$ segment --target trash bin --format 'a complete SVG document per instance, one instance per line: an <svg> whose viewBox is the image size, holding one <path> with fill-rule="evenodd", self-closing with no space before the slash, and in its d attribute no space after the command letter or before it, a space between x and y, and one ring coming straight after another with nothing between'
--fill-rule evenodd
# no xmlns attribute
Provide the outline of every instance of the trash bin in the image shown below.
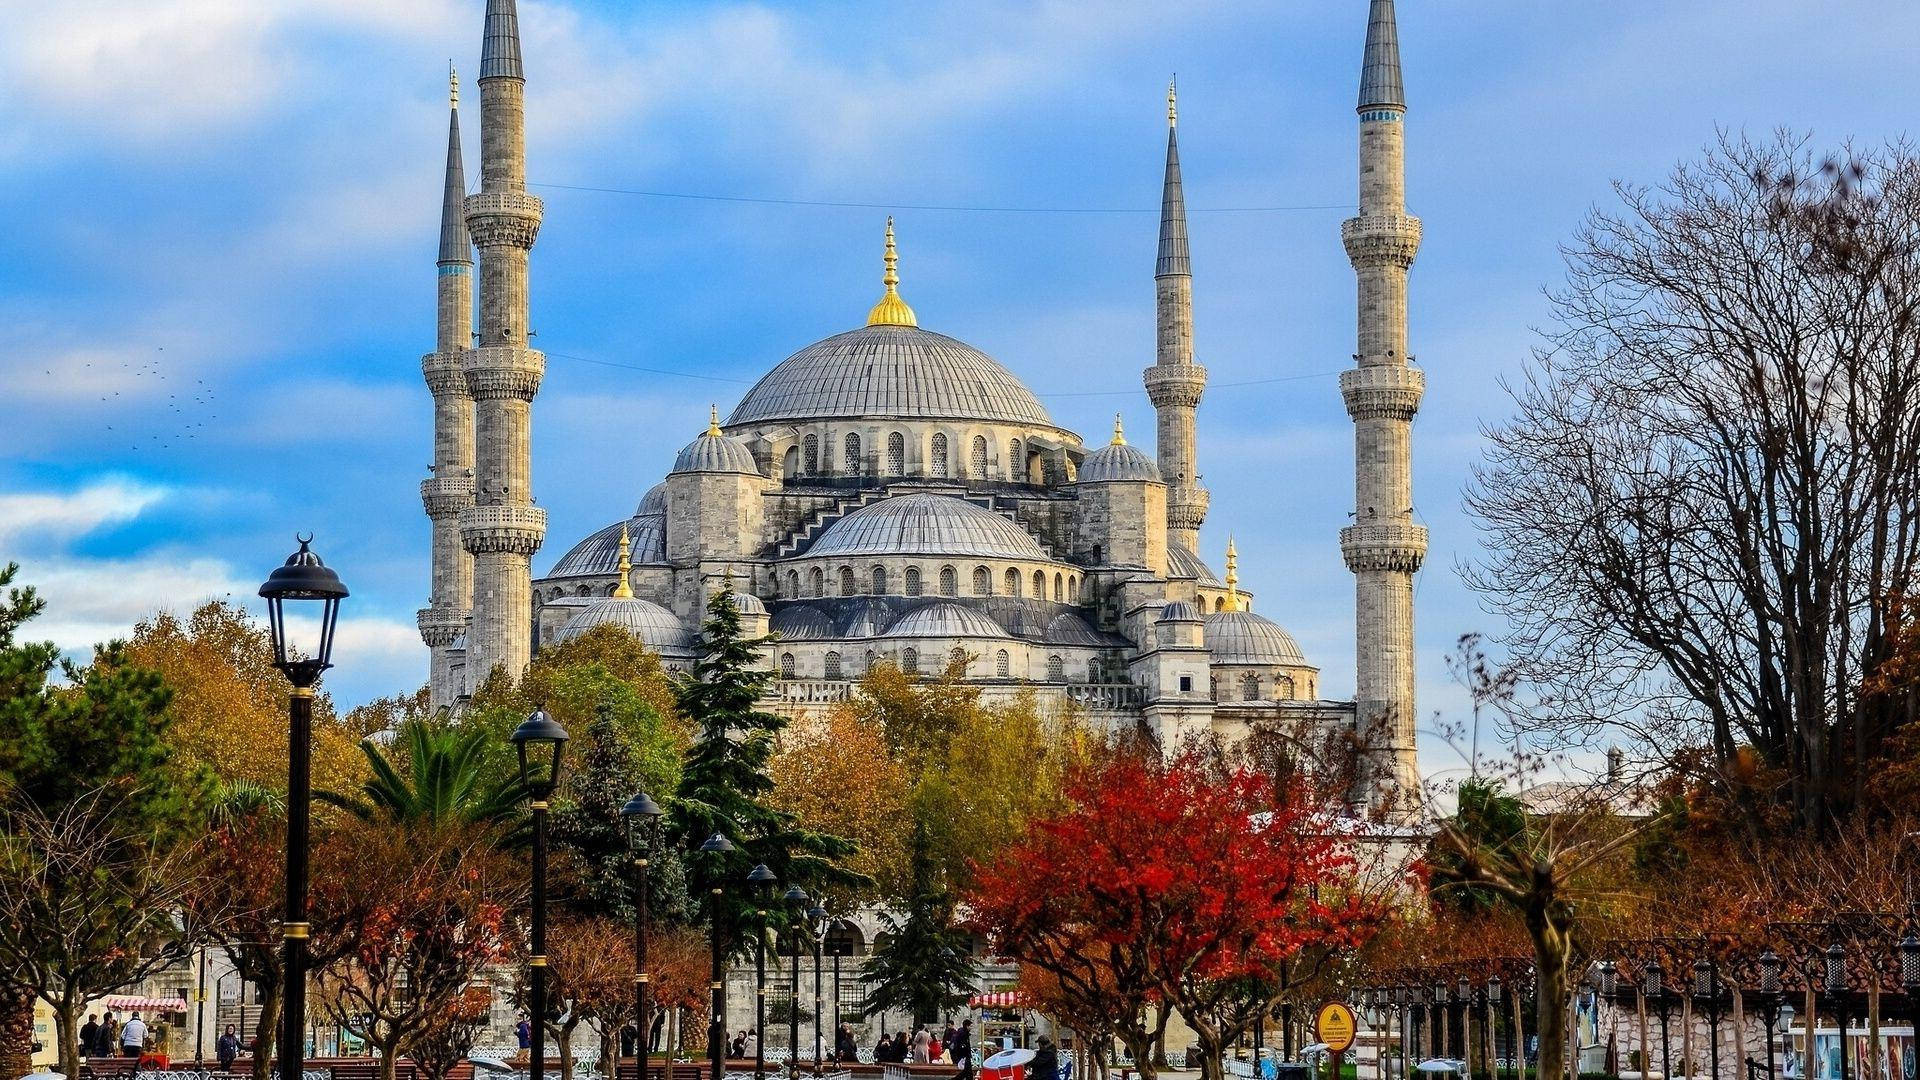
<svg viewBox="0 0 1920 1080"><path fill-rule="evenodd" d="M1311 1069L1307 1064L1298 1062L1280 1062L1275 1064L1275 1080L1311 1080Z"/></svg>

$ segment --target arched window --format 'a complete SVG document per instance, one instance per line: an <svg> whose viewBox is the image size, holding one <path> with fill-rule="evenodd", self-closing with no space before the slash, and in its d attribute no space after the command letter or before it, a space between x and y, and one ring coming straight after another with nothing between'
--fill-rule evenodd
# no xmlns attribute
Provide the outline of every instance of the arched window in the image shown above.
<svg viewBox="0 0 1920 1080"><path fill-rule="evenodd" d="M796 663L794 655L789 652L783 652L779 660L780 674L781 678L791 679L795 677L796 669Z"/></svg>
<svg viewBox="0 0 1920 1080"><path fill-rule="evenodd" d="M782 473L784 477L790 477L798 475L800 471L800 449L796 446L789 446L783 456L783 464Z"/></svg>
<svg viewBox="0 0 1920 1080"><path fill-rule="evenodd" d="M1023 482L1026 478L1024 472L1024 460L1021 454L1021 439L1015 438L1010 440L1009 445L1008 459L1006 467L1008 479L1017 482Z"/></svg>
<svg viewBox="0 0 1920 1080"><path fill-rule="evenodd" d="M1033 575L1033 597L1037 600L1045 600L1046 594L1045 573L1037 569Z"/></svg>
<svg viewBox="0 0 1920 1080"><path fill-rule="evenodd" d="M809 570L809 596L817 598L824 596L824 580L822 568L814 567Z"/></svg>
<svg viewBox="0 0 1920 1080"><path fill-rule="evenodd" d="M935 433L931 440L930 468L929 473L932 477L943 478L948 477L948 441L944 433Z"/></svg>
<svg viewBox="0 0 1920 1080"><path fill-rule="evenodd" d="M1285 676L1278 676L1275 681L1274 696L1276 700L1294 700L1295 696L1294 689L1294 683L1291 677Z"/></svg>
<svg viewBox="0 0 1920 1080"><path fill-rule="evenodd" d="M995 664L996 677L1005 679L1010 677L1010 655L1006 649L996 651Z"/></svg>
<svg viewBox="0 0 1920 1080"><path fill-rule="evenodd" d="M905 590L906 595L910 597L917 597L922 595L921 577L920 570L916 567L910 567L904 570Z"/></svg>
<svg viewBox="0 0 1920 1080"><path fill-rule="evenodd" d="M918 654L916 649L910 647L903 650L901 657L901 666L903 673L913 675L919 674Z"/></svg>
<svg viewBox="0 0 1920 1080"><path fill-rule="evenodd" d="M1214 603L1214 610L1216 613L1223 612L1225 609L1224 597L1217 597Z"/></svg>
<svg viewBox="0 0 1920 1080"><path fill-rule="evenodd" d="M862 446L859 434L850 432L845 437L843 470L848 474L857 476L861 474L863 470Z"/></svg>
<svg viewBox="0 0 1920 1080"><path fill-rule="evenodd" d="M876 658L875 650L867 649L864 655L864 664L863 671L871 671L874 665Z"/></svg>
<svg viewBox="0 0 1920 1080"><path fill-rule="evenodd" d="M1004 576L1006 593L1010 596L1019 597L1021 593L1021 578L1019 572L1013 568L1007 568Z"/></svg>
<svg viewBox="0 0 1920 1080"><path fill-rule="evenodd" d="M841 655L836 651L829 651L824 658L824 678L831 680L838 680L842 678L841 663Z"/></svg>
<svg viewBox="0 0 1920 1080"><path fill-rule="evenodd" d="M1069 576L1067 583L1067 590L1066 597L1069 602L1076 602L1079 596L1079 579L1075 576Z"/></svg>
<svg viewBox="0 0 1920 1080"><path fill-rule="evenodd" d="M1254 701L1260 699L1260 681L1258 675L1251 673L1247 673L1241 677L1241 700L1246 701Z"/></svg>
<svg viewBox="0 0 1920 1080"><path fill-rule="evenodd" d="M872 568L871 581L871 592L875 595L886 595L888 587L887 570L881 566L876 566Z"/></svg>
<svg viewBox="0 0 1920 1080"><path fill-rule="evenodd" d="M813 434L807 434L803 442L803 452L804 470L807 475L817 475L819 471L819 442L817 436Z"/></svg>
<svg viewBox="0 0 1920 1080"><path fill-rule="evenodd" d="M1104 552L1103 545L1096 543L1092 546L1092 563L1097 566L1104 565Z"/></svg>
<svg viewBox="0 0 1920 1080"><path fill-rule="evenodd" d="M962 676L966 675L967 653L963 648L955 646L949 653L949 669Z"/></svg>
<svg viewBox="0 0 1920 1080"><path fill-rule="evenodd" d="M991 572L986 566L979 566L974 569L972 577L972 588L974 596L992 596L992 577Z"/></svg>
<svg viewBox="0 0 1920 1080"><path fill-rule="evenodd" d="M974 479L987 479L988 465L988 450L986 438L978 435L973 438L971 455L970 474Z"/></svg>
<svg viewBox="0 0 1920 1080"><path fill-rule="evenodd" d="M1054 602L1062 602L1063 598L1063 576L1056 572L1053 577L1052 590L1052 598ZM815 574L819 573L816 569Z"/></svg>
<svg viewBox="0 0 1920 1080"><path fill-rule="evenodd" d="M854 571L850 566L842 566L839 571L840 587L840 595L845 596L852 596L857 595L857 589Z"/></svg>
<svg viewBox="0 0 1920 1080"><path fill-rule="evenodd" d="M957 596L957 573L954 567L946 566L939 571L939 593L943 596Z"/></svg>
<svg viewBox="0 0 1920 1080"><path fill-rule="evenodd" d="M1047 658L1047 679L1052 682L1065 682L1065 670L1063 657L1056 655L1052 655Z"/></svg>
<svg viewBox="0 0 1920 1080"><path fill-rule="evenodd" d="M786 575L786 586L785 595L789 598L798 598L800 594L799 580L797 571L789 570Z"/></svg>
<svg viewBox="0 0 1920 1080"><path fill-rule="evenodd" d="M905 457L904 436L899 432L894 432L889 434L887 442L887 476L902 476L905 472L904 455Z"/></svg>

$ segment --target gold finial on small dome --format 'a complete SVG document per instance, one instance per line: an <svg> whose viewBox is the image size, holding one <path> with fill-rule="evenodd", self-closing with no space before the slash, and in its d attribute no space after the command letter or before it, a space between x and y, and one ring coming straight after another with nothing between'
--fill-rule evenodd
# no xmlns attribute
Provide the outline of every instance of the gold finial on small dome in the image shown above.
<svg viewBox="0 0 1920 1080"><path fill-rule="evenodd" d="M886 223L884 256L885 270L883 276L885 292L880 301L870 310L867 325L888 325L917 327L917 317L912 309L898 294L897 254L893 228L893 218L889 216Z"/></svg>
<svg viewBox="0 0 1920 1080"><path fill-rule="evenodd" d="M1177 85L1177 76L1170 81L1167 96L1167 116L1170 129L1177 125L1176 91Z"/></svg>
<svg viewBox="0 0 1920 1080"><path fill-rule="evenodd" d="M718 436L722 435L717 413L717 405L710 403L710 410L709 423L705 434L709 436Z"/></svg>
<svg viewBox="0 0 1920 1080"><path fill-rule="evenodd" d="M1241 599L1238 591L1237 552L1234 540L1230 534L1226 555L1226 565L1225 582L1227 593L1227 611L1241 611Z"/></svg>
<svg viewBox="0 0 1920 1080"><path fill-rule="evenodd" d="M617 584L611 596L618 598L630 598L634 596L630 582L630 572L631 568L630 555L631 545L627 526L623 524L619 543L617 568L619 577Z"/></svg>
<svg viewBox="0 0 1920 1080"><path fill-rule="evenodd" d="M1122 419L1122 413L1116 413L1114 421L1113 431L1110 445L1125 445L1126 441L1124 435Z"/></svg>
<svg viewBox="0 0 1920 1080"><path fill-rule="evenodd" d="M450 58L449 65L450 105L457 108L459 96L457 72L453 62Z"/></svg>

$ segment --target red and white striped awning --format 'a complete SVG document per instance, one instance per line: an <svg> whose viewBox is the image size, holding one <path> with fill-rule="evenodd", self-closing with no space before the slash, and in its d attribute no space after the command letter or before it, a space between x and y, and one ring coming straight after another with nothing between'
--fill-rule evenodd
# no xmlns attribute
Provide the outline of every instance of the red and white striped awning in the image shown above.
<svg viewBox="0 0 1920 1080"><path fill-rule="evenodd" d="M189 1008L189 1002L177 997L164 998L129 995L110 995L94 1003L106 1008L116 1010L137 1010L175 1012L183 1012Z"/></svg>
<svg viewBox="0 0 1920 1080"><path fill-rule="evenodd" d="M970 1007L981 1009L998 1009L1023 1008L1028 1005L1026 995L1018 990L1005 990L975 994L968 999Z"/></svg>

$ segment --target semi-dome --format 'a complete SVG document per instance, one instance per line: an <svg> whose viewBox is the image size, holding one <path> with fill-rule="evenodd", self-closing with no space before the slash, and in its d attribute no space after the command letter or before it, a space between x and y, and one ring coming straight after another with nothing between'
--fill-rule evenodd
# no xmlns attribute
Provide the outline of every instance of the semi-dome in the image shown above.
<svg viewBox="0 0 1920 1080"><path fill-rule="evenodd" d="M886 630L883 636L895 638L945 638L949 637L1004 638L1009 636L1006 631L982 613L953 602L947 601L929 604L915 609L905 614Z"/></svg>
<svg viewBox="0 0 1920 1080"><path fill-rule="evenodd" d="M708 429L681 450L671 471L676 474L693 473L739 473L760 475L758 466L749 450L740 442L721 433L716 410L710 412Z"/></svg>
<svg viewBox="0 0 1920 1080"><path fill-rule="evenodd" d="M651 486L643 496L635 512L635 517L642 517L658 515L663 517L667 511L666 485L662 482Z"/></svg>
<svg viewBox="0 0 1920 1080"><path fill-rule="evenodd" d="M665 531L663 518L652 516L637 517L615 522L591 534L569 549L553 566L546 576L550 578L611 575L618 571L619 543L623 526L628 530L632 546L630 558L635 565L665 565Z"/></svg>
<svg viewBox="0 0 1920 1080"><path fill-rule="evenodd" d="M1308 666L1300 647L1293 636L1271 620L1248 611L1226 611L1207 615L1203 634L1211 663L1217 665Z"/></svg>
<svg viewBox="0 0 1920 1080"><path fill-rule="evenodd" d="M770 621L769 630L786 640L831 640L837 637L831 617L817 608L804 605L789 605L775 613Z"/></svg>
<svg viewBox="0 0 1920 1080"><path fill-rule="evenodd" d="M1077 472L1078 482L1143 481L1161 482L1162 477L1153 459L1139 449L1125 442L1120 419L1116 416L1112 442L1087 455Z"/></svg>
<svg viewBox="0 0 1920 1080"><path fill-rule="evenodd" d="M1012 520L959 497L918 492L887 499L856 510L828 527L805 552L806 557L827 556L921 555L1051 561L1033 537Z"/></svg>
<svg viewBox="0 0 1920 1080"><path fill-rule="evenodd" d="M1169 568L1169 576L1173 578L1186 579L1194 579L1199 585L1214 588L1224 587L1217 575L1196 555L1179 544L1171 542L1168 546Z"/></svg>
<svg viewBox="0 0 1920 1080"><path fill-rule="evenodd" d="M1018 378L986 353L953 338L912 326L880 323L838 334L803 348L773 368L750 389L726 421L728 427L769 422L868 417L905 420L954 419L1053 427L1053 422L1035 396Z"/></svg>
<svg viewBox="0 0 1920 1080"><path fill-rule="evenodd" d="M1107 646L1113 643L1095 629L1081 615L1071 612L1063 612L1050 621L1043 636L1047 644Z"/></svg>
<svg viewBox="0 0 1920 1080"><path fill-rule="evenodd" d="M761 615L767 613L767 609L759 598L749 593L735 591L730 594L736 611L741 614Z"/></svg>
<svg viewBox="0 0 1920 1080"><path fill-rule="evenodd" d="M567 621L555 634L555 641L563 642L578 636L595 627L605 625L617 626L631 633L650 648L662 652L683 652L692 646L692 636L668 609L644 599L628 596L600 598Z"/></svg>

